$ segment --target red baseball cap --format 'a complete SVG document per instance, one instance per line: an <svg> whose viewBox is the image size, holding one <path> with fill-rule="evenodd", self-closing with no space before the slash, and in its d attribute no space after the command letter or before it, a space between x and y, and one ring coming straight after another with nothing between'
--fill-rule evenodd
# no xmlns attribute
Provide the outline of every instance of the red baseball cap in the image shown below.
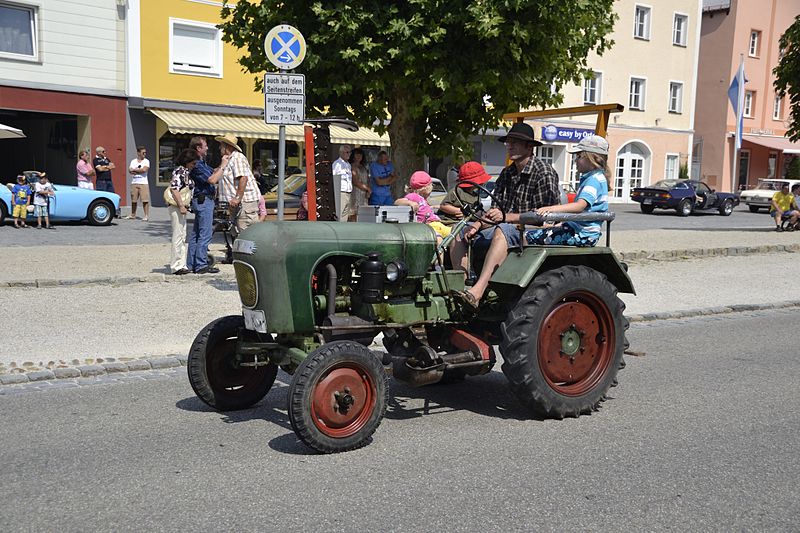
<svg viewBox="0 0 800 533"><path fill-rule="evenodd" d="M488 182L491 178L482 165L475 161L470 161L460 166L458 173L458 187L463 188L467 188L473 186L473 184L482 184ZM469 181L473 183L461 183Z"/></svg>

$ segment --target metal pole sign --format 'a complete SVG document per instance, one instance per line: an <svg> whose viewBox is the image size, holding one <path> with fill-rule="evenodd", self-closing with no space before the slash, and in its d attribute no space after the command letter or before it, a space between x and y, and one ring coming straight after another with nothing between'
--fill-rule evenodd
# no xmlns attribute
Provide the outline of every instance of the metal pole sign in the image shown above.
<svg viewBox="0 0 800 533"><path fill-rule="evenodd" d="M285 148L285 124L302 124L304 119L305 97L305 79L303 75L289 74L285 71L298 67L305 57L306 45L303 35L294 27L287 25L277 25L269 31L264 42L264 47L267 57L271 63L281 70L280 74L266 74L264 80L265 108L265 124L279 124L278 171L278 195L277 216L278 220L283 220L284 210Z"/></svg>
<svg viewBox="0 0 800 533"><path fill-rule="evenodd" d="M300 125L304 124L305 94L305 76L301 74L282 74L269 73L264 75L264 84L265 110L264 119L267 124L280 125L293 124Z"/></svg>

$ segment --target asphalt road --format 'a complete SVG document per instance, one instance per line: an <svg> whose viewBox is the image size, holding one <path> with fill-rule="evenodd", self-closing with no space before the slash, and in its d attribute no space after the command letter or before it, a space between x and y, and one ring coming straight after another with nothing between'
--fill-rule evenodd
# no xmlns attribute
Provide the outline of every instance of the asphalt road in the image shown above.
<svg viewBox="0 0 800 533"><path fill-rule="evenodd" d="M285 407L288 377L282 373L271 394L253 409L227 414L211 411L195 398L182 371L60 385L36 391L16 386L12 395L0 395L2 469L0 531L180 530L367 531L526 531L538 530L661 531L797 530L800 524L797 512L800 445L795 435L800 419L800 359L786 333L797 327L796 309L637 324L628 332L632 348L647 355L629 358L611 397L595 415L560 421L530 421L509 393L500 372L455 385L410 389L393 381L391 406L372 443L359 451L329 456L316 455L297 441L289 426Z"/></svg>
<svg viewBox="0 0 800 533"><path fill-rule="evenodd" d="M14 229L10 218L0 229L0 244L11 246L67 245L107 245L158 244L170 241L171 230L167 208L152 208L150 221L117 219L109 227L95 227L82 223L65 223L55 224L57 231ZM739 206L730 217L723 217L715 212L701 213L684 218L676 216L674 211L657 211L650 215L645 215L640 212L637 204L611 204L610 209L617 213L617 218L612 225L612 231L630 230L665 229L737 231L756 229L768 229L772 227L772 223L765 211L755 214L750 213L746 206ZM214 242L223 242L221 233L214 233Z"/></svg>

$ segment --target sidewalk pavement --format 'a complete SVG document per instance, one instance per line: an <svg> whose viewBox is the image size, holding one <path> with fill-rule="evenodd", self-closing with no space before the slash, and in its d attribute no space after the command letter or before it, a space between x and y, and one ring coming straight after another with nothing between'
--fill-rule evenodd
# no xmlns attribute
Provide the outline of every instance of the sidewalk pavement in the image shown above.
<svg viewBox="0 0 800 533"><path fill-rule="evenodd" d="M13 261L7 257L0 275L0 321L7 327L4 342L0 344L0 384L94 376L110 373L181 365L197 332L210 321L221 316L239 313L241 308L231 265L222 265L219 275L166 275L169 245L14 247ZM659 230L655 231L620 231L612 235L612 247L629 265L637 295L620 295L627 306L626 314L633 322L757 309L800 306L800 291L791 281L791 272L796 272L800 249L800 233ZM221 245L213 253L223 255ZM18 335L22 328L31 334Z"/></svg>

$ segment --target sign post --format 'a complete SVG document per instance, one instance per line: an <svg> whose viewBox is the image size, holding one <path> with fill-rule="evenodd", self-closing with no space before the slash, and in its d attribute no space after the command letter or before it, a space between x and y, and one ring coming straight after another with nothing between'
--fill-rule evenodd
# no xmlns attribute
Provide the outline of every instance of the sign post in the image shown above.
<svg viewBox="0 0 800 533"><path fill-rule="evenodd" d="M284 212L285 146L285 124L302 124L304 120L305 96L305 76L287 73L302 63L306 52L306 45L303 35L294 27L287 25L279 25L272 28L265 37L264 46L267 57L273 65L280 69L280 74L265 74L264 81L265 107L265 124L279 124L278 171L278 191L277 220L283 220Z"/></svg>

